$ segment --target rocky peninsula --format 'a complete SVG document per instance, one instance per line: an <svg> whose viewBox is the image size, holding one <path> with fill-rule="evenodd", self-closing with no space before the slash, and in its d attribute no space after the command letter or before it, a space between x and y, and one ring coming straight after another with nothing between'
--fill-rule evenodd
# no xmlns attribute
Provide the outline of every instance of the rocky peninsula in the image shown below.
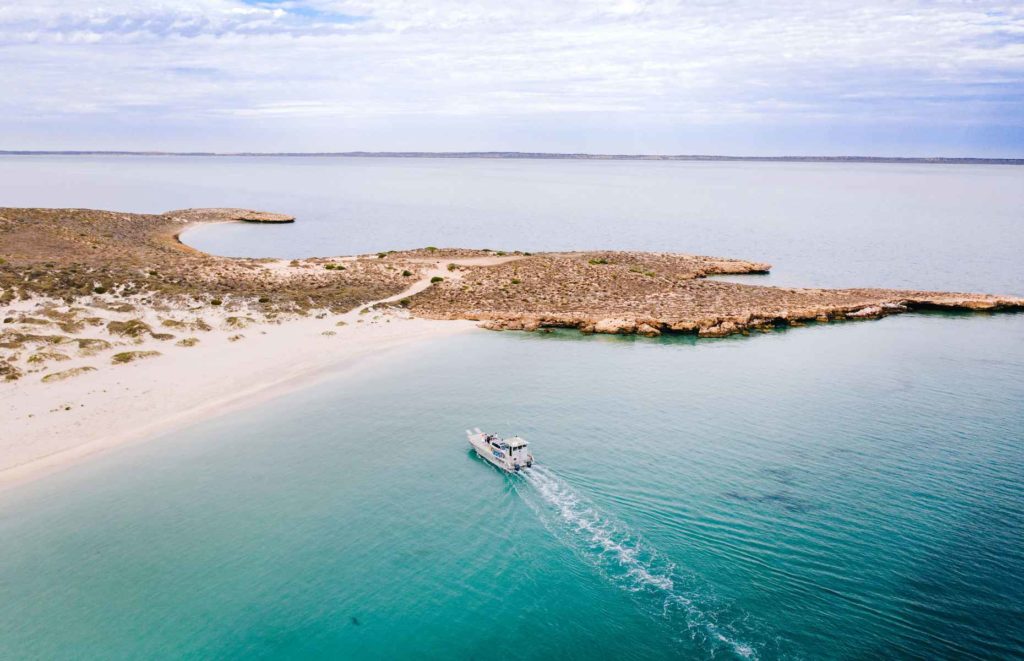
<svg viewBox="0 0 1024 661"><path fill-rule="evenodd" d="M145 438L200 418L258 402L331 371L369 362L415 342L474 328L533 331L559 327L590 333L658 334L681 333L718 337L805 323L875 318L918 309L1007 310L1024 308L1024 299L989 295L874 289L796 289L741 284L712 277L767 272L768 263L680 254L604 251L537 254L492 250L426 248L341 257L313 257L298 260L225 258L206 254L180 242L181 233L195 224L221 222L285 222L290 216L241 209L188 209L153 215L92 210L0 208L0 413L5 425L0 438L0 488L130 440Z"/></svg>
<svg viewBox="0 0 1024 661"><path fill-rule="evenodd" d="M906 311L929 309L966 310L1007 310L1024 308L1024 298L979 294L877 289L831 289L787 288L742 284L707 278L714 275L765 273L771 268L768 264L690 255L628 252L588 252L532 255L505 264L470 269L459 280L442 282L412 299L411 310L418 316L442 319L469 319L481 321L483 327L498 330L533 330L556 327L575 328L586 333L635 333L652 336L668 333L689 333L704 337L717 337L807 323L877 318Z"/></svg>
<svg viewBox="0 0 1024 661"><path fill-rule="evenodd" d="M171 346L192 347L211 329L226 330L237 342L243 329L256 324L280 324L297 318L338 316L363 306L434 320L471 320L488 329L533 331L548 328L574 328L586 333L660 334L685 333L714 338L806 323L876 318L918 309L1001 310L1022 309L1024 299L994 295L880 289L822 289L770 287L723 281L709 276L768 272L769 264L734 259L680 254L607 251L535 254L486 250L429 248L344 257L315 257L299 260L225 258L206 254L180 243L181 231L200 222L291 222L295 218L283 214L228 208L178 210L156 215L77 209L28 209L0 208L0 378L12 381L34 373L50 381L82 375L95 369L98 356L119 364L161 355Z"/></svg>

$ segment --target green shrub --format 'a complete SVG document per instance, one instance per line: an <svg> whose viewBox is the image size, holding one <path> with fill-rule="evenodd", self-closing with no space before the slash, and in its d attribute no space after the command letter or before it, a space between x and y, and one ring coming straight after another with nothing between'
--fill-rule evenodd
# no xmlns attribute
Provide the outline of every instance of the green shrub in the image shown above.
<svg viewBox="0 0 1024 661"><path fill-rule="evenodd" d="M438 249L434 246L427 246L426 249L429 252L436 252Z"/></svg>
<svg viewBox="0 0 1024 661"><path fill-rule="evenodd" d="M516 278L514 278L511 280L511 284L516 285L520 284L521 282L521 280Z"/></svg>
<svg viewBox="0 0 1024 661"><path fill-rule="evenodd" d="M245 328L256 321L250 317L244 317L232 316L225 319L225 324L231 328Z"/></svg>
<svg viewBox="0 0 1024 661"><path fill-rule="evenodd" d="M136 360L159 356L162 354L157 351L128 351L115 354L112 357L112 364L124 364L132 362Z"/></svg>
<svg viewBox="0 0 1024 661"><path fill-rule="evenodd" d="M447 270L451 272L452 271L454 271L458 269L458 265L453 263L449 263L447 266Z"/></svg>
<svg viewBox="0 0 1024 661"><path fill-rule="evenodd" d="M211 305L217 306L222 305L222 300L220 299L215 298L210 301Z"/></svg>
<svg viewBox="0 0 1024 661"><path fill-rule="evenodd" d="M271 300L269 298L265 296L261 296L258 300L259 303L267 303Z"/></svg>
<svg viewBox="0 0 1024 661"><path fill-rule="evenodd" d="M50 382L63 380L87 372L95 371L96 367L86 366L82 366L60 372L52 373L41 378L42 382Z"/></svg>
<svg viewBox="0 0 1024 661"><path fill-rule="evenodd" d="M386 252L378 252L377 255L378 259L382 259L386 257L387 257L388 253Z"/></svg>
<svg viewBox="0 0 1024 661"><path fill-rule="evenodd" d="M53 351L41 351L29 356L26 361L31 364L41 364L51 360L56 361L62 361L69 360L68 356L59 352Z"/></svg>
<svg viewBox="0 0 1024 661"><path fill-rule="evenodd" d="M111 348L111 343L105 340L90 338L80 338L82 339L75 340L82 355L94 355L100 351Z"/></svg>
<svg viewBox="0 0 1024 661"><path fill-rule="evenodd" d="M15 381L23 376L23 372L14 365L4 361L0 361L0 378L6 381Z"/></svg>
<svg viewBox="0 0 1024 661"><path fill-rule="evenodd" d="M404 298L399 301L399 305L404 308L408 308L411 304L411 300L408 298Z"/></svg>
<svg viewBox="0 0 1024 661"><path fill-rule="evenodd" d="M106 288L102 286L98 286L94 288L93 287L93 292L97 294L103 294L107 292Z"/></svg>
<svg viewBox="0 0 1024 661"><path fill-rule="evenodd" d="M147 334L151 334L152 330L150 326L140 319L133 319L126 321L119 321L115 320L111 321L107 324L107 329L110 334L130 337L140 337Z"/></svg>
<svg viewBox="0 0 1024 661"><path fill-rule="evenodd" d="M603 258L593 258L595 259L590 259L588 263L592 265L606 265L610 263L609 261Z"/></svg>
<svg viewBox="0 0 1024 661"><path fill-rule="evenodd" d="M435 276L431 278L430 282L433 283L437 283L441 282L445 279L444 278L440 276Z"/></svg>
<svg viewBox="0 0 1024 661"><path fill-rule="evenodd" d="M403 270L402 275L404 277L409 277L413 275L413 274L411 271L407 270Z"/></svg>

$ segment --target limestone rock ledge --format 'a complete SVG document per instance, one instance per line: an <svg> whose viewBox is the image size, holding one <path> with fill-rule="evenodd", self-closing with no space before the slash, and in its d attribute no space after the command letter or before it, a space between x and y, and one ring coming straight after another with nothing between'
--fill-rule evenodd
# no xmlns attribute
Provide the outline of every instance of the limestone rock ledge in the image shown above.
<svg viewBox="0 0 1024 661"><path fill-rule="evenodd" d="M162 215L188 222L206 222L239 221L259 223L290 223L295 221L295 217L290 215L238 208L191 208L166 212Z"/></svg>
<svg viewBox="0 0 1024 661"><path fill-rule="evenodd" d="M545 328L573 328L585 333L612 334L633 334L654 337L667 333L693 334L707 338L722 337L754 331L766 332L775 327L799 326L809 322L825 323L834 321L875 319L916 310L1011 311L1024 309L1024 298L992 296L981 294L956 294L885 290L806 290L823 294L821 304L779 309L762 309L757 306L732 314L717 316L669 316L625 315L606 317L583 313L551 313L512 315L480 311L466 313L460 317L480 321L480 327L492 330L513 330L534 331ZM834 294L840 299L855 295L861 299L852 302L828 301Z"/></svg>

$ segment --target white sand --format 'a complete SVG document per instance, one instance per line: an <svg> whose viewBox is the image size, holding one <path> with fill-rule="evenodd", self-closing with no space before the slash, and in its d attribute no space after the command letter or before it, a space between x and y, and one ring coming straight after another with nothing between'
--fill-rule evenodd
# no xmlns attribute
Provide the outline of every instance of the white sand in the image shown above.
<svg viewBox="0 0 1024 661"><path fill-rule="evenodd" d="M147 339L128 350L159 350L163 355L124 365L110 365L110 356L78 357L0 388L0 488L38 477L127 442L142 440L229 410L251 406L354 365L367 356L423 340L474 329L472 322L411 319L402 311L361 313L373 303L342 315L323 315L276 323L257 323L242 329L221 328L206 332L178 334L196 336L201 341L194 347L175 346L173 342ZM396 301L428 287L431 276L459 277L436 264L407 290L382 302ZM40 376L82 365L96 366L96 370L62 381L44 383ZM490 258L444 261L478 265L500 261ZM232 341L228 338L241 334L245 337ZM126 350L122 345L109 352Z"/></svg>

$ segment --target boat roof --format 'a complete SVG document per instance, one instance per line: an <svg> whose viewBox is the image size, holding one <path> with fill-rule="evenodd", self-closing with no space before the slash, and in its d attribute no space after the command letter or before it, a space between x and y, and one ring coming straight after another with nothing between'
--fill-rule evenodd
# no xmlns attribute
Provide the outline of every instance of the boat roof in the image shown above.
<svg viewBox="0 0 1024 661"><path fill-rule="evenodd" d="M518 436L514 436L505 440L511 448L515 448L527 446L528 442L524 439Z"/></svg>

